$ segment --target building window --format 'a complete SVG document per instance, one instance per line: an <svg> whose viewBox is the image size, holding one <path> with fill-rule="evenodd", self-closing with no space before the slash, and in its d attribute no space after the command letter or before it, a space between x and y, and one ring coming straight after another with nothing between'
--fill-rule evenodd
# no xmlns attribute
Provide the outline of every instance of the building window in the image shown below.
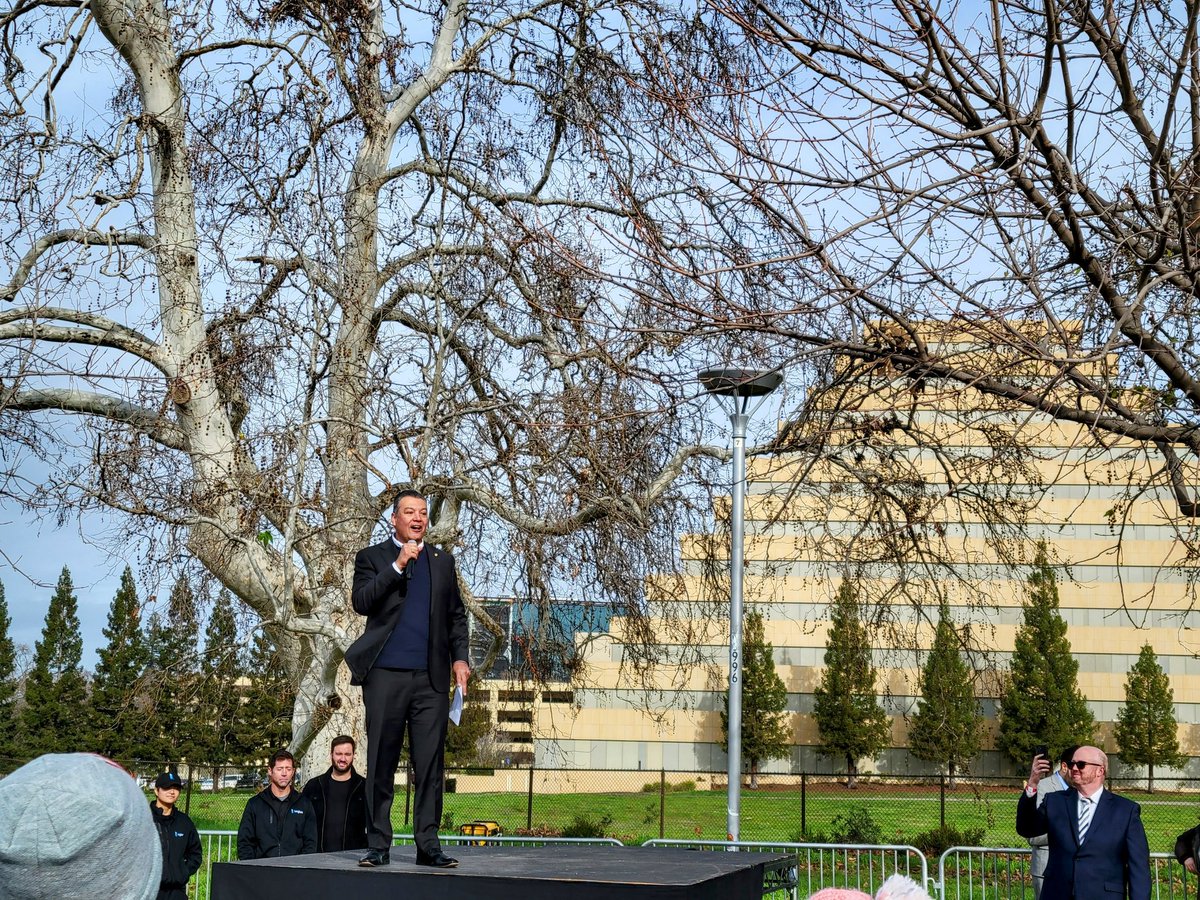
<svg viewBox="0 0 1200 900"><path fill-rule="evenodd" d="M507 703L530 704L534 701L535 695L533 691L510 690L499 690L498 695L498 701L501 703Z"/></svg>

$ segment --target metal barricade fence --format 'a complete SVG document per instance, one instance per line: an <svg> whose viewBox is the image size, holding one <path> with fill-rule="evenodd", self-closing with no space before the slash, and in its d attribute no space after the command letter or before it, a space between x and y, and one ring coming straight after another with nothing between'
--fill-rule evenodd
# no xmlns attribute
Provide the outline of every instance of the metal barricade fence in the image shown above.
<svg viewBox="0 0 1200 900"><path fill-rule="evenodd" d="M1034 900L1034 890L1029 870L1030 848L951 847L942 854L938 863L938 881L930 887L931 896L944 900ZM1172 854L1151 852L1151 897L1155 900L1188 900L1196 896L1195 878L1180 865Z"/></svg>
<svg viewBox="0 0 1200 900"><path fill-rule="evenodd" d="M795 859L795 878L789 892L793 900L802 900L823 887L852 888L874 894L880 885L893 874L904 874L930 891L931 887L926 857L917 849L907 845L817 844L782 842L712 841L654 839L642 843L643 847L672 847L705 850L744 850L792 855Z"/></svg>
<svg viewBox="0 0 1200 900"><path fill-rule="evenodd" d="M1034 891L1029 870L1031 851L1028 846L1022 848L951 847L940 856L938 866L937 896L941 898L958 898L965 900L978 897L999 900L1034 900Z"/></svg>
<svg viewBox="0 0 1200 900"><path fill-rule="evenodd" d="M237 860L236 843L237 831L199 830L202 845L203 859L201 868L197 874L189 883L189 896L195 900L209 900L210 892L212 863Z"/></svg>
<svg viewBox="0 0 1200 900"><path fill-rule="evenodd" d="M740 850L788 854L795 858L795 881L788 892L792 900L802 900L823 887L851 888L873 894L891 874L903 874L922 885L936 900L1033 900L1034 895L1029 870L1030 849L1005 847L951 847L938 858L937 881L930 880L927 859L916 848L904 845L814 844L779 842L741 842L653 839L641 845L647 847L671 847L704 850ZM1197 877L1187 872L1170 853L1151 853L1152 900L1190 900L1197 895ZM189 887L189 896L196 900L210 900L211 864L236 859L236 831L200 830L205 863ZM605 846L624 846L616 838L585 838L442 835L441 842L455 845L471 843L517 846L543 846L557 844ZM412 834L395 835L394 844L412 844Z"/></svg>

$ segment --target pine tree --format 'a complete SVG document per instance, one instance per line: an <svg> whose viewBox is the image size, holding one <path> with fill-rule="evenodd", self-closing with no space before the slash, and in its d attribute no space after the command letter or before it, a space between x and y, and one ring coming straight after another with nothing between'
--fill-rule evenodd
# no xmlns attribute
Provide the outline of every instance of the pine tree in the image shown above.
<svg viewBox="0 0 1200 900"><path fill-rule="evenodd" d="M233 757L237 762L250 763L267 758L274 751L289 744L292 734L292 718L295 693L280 655L267 627L260 626L255 635L246 669L249 681L238 711L238 723Z"/></svg>
<svg viewBox="0 0 1200 900"><path fill-rule="evenodd" d="M871 661L871 650L866 628L860 619L857 598L853 585L848 579L842 582L834 601L821 681L815 692L814 714L820 733L822 755L843 757L846 764L849 788L855 786L858 762L862 758L872 758L886 747L890 733L888 716L876 699L875 687L876 673Z"/></svg>
<svg viewBox="0 0 1200 900"><path fill-rule="evenodd" d="M198 763L206 763L212 767L214 790L221 784L221 769L238 754L238 716L240 711L241 697L238 681L244 674L238 630L231 594L223 589L219 594L207 624L197 692L198 725L195 744Z"/></svg>
<svg viewBox="0 0 1200 900"><path fill-rule="evenodd" d="M1054 755L1068 746L1092 743L1095 722L1077 683L1078 663L1072 655L1065 621L1059 613L1059 598L1055 573L1048 561L1045 546L1040 544L1029 578L1023 625L1017 630L1007 686L1001 699L998 747L1020 767L1028 766L1037 745L1046 744Z"/></svg>
<svg viewBox="0 0 1200 900"><path fill-rule="evenodd" d="M11 620L8 610L4 585L0 581L0 775L7 771L17 752L15 739L18 729L18 721L16 707L17 686L16 657L15 647L10 635Z"/></svg>
<svg viewBox="0 0 1200 900"><path fill-rule="evenodd" d="M148 752L156 760L175 762L182 758L197 759L197 733L207 727L201 720L197 701L198 679L198 618L194 593L187 579L181 575L176 581L172 589L165 618L156 613L151 615L147 624L148 663L143 681L143 696L148 708L147 727L152 746Z"/></svg>
<svg viewBox="0 0 1200 900"><path fill-rule="evenodd" d="M1114 732L1123 763L1148 766L1148 792L1153 793L1155 765L1182 766L1188 758L1180 752L1177 737L1177 722L1174 714L1173 691L1152 647L1148 644L1143 646L1138 659L1128 675L1125 687L1125 703L1119 711Z"/></svg>
<svg viewBox="0 0 1200 900"><path fill-rule="evenodd" d="M975 695L970 670L960 654L958 638L944 603L941 608L934 641L923 670L921 679L922 695L909 732L910 750L918 759L945 764L951 789L955 786L956 773L980 750L982 717Z"/></svg>
<svg viewBox="0 0 1200 900"><path fill-rule="evenodd" d="M86 681L81 667L82 647L77 601L69 571L64 567L48 609L41 638L35 645L34 663L26 682L25 701L21 717L21 734L24 750L31 756L52 752L73 752L93 749Z"/></svg>
<svg viewBox="0 0 1200 900"><path fill-rule="evenodd" d="M760 762L788 756L790 738L786 714L787 689L775 669L772 644L766 642L763 618L760 612L752 611L745 618L743 644L741 750L743 762L749 768L751 788L756 788ZM721 711L722 747L728 753L728 692L725 693L725 708Z"/></svg>
<svg viewBox="0 0 1200 900"><path fill-rule="evenodd" d="M148 655L140 624L140 607L132 572L126 567L111 605L106 626L103 631L108 644L98 651L98 661L93 682L91 705L95 716L94 729L97 751L111 758L124 761L145 758L151 748L147 733L144 710L137 703L138 688Z"/></svg>

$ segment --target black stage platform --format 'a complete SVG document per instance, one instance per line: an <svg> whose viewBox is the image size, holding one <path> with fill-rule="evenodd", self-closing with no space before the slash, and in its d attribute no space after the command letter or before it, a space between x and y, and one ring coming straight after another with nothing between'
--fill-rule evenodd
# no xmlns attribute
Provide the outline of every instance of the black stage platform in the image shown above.
<svg viewBox="0 0 1200 900"><path fill-rule="evenodd" d="M698 851L685 849L557 845L537 847L489 846L447 846L447 850L461 862L456 869L433 869L414 865L414 846L393 847L391 865L375 869L359 868L360 850L242 862L213 864L211 900L308 900L313 897L340 900L541 900L556 898L579 900L757 900L763 896L766 877L774 884L794 863L790 856L769 853Z"/></svg>

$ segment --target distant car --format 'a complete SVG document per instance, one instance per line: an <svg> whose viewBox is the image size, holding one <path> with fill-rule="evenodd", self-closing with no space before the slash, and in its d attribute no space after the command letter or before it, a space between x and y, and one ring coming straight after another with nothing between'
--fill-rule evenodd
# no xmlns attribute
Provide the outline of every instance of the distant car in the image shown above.
<svg viewBox="0 0 1200 900"><path fill-rule="evenodd" d="M265 784L265 778L261 774L254 772L248 772L241 775L236 779L235 788L240 789L252 789L257 790L262 788Z"/></svg>

